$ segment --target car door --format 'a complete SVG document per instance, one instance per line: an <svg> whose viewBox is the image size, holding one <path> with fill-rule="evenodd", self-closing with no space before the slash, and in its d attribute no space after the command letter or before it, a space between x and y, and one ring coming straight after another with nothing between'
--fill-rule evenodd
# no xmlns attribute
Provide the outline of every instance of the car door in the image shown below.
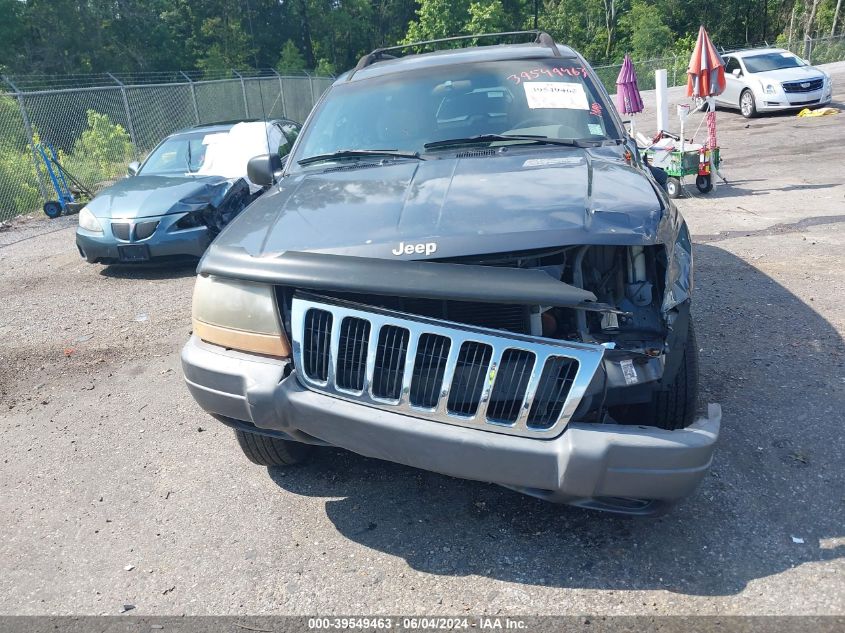
<svg viewBox="0 0 845 633"><path fill-rule="evenodd" d="M742 75L743 71L738 58L731 56L725 56L725 80L726 86L722 94L716 97L717 103L735 108L739 108L739 98L744 86L744 79ZM734 70L740 70L740 77L736 77L733 73Z"/></svg>

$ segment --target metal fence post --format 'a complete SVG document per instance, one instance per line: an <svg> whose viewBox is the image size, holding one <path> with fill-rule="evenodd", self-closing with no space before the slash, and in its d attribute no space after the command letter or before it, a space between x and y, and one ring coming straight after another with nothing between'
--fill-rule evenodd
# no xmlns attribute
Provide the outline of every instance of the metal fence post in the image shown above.
<svg viewBox="0 0 845 633"><path fill-rule="evenodd" d="M23 95L18 89L16 85L6 76L2 76L2 79L11 86L18 102L25 130L29 143L34 170L36 174L40 193L45 203L49 196L41 169L38 155L35 146L33 130L31 124L24 102Z"/></svg>
<svg viewBox="0 0 845 633"><path fill-rule="evenodd" d="M283 86L282 76L274 69L272 69L275 75L277 76L279 84L280 97L282 109L282 117L287 119L287 109L286 105L285 94Z"/></svg>
<svg viewBox="0 0 845 633"><path fill-rule="evenodd" d="M245 88L245 84L243 76L237 71L233 69L232 72L237 76L240 81L242 89L242 92L245 110L245 118L249 118L249 107Z"/></svg>
<svg viewBox="0 0 845 633"><path fill-rule="evenodd" d="M196 93L194 83L192 79L188 75L182 71L179 71L182 76L188 81L192 97L192 101L196 124L200 123Z"/></svg>
<svg viewBox="0 0 845 633"><path fill-rule="evenodd" d="M677 85L677 54L673 53L673 63L672 70L673 68L672 81L672 85L673 87Z"/></svg>
<svg viewBox="0 0 845 633"><path fill-rule="evenodd" d="M121 92L127 123L128 130L135 153L136 159L138 155L138 146L132 121L131 113L126 90L125 85L111 73L106 73L119 87Z"/></svg>
<svg viewBox="0 0 845 633"><path fill-rule="evenodd" d="M311 97L311 107L313 108L316 103L316 98L314 90L313 76L306 71L304 71L309 80Z"/></svg>

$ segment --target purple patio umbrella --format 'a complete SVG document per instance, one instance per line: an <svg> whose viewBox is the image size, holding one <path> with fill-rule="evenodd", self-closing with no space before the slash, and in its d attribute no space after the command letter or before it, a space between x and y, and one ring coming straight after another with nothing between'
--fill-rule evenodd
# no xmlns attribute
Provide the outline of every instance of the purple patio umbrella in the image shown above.
<svg viewBox="0 0 845 633"><path fill-rule="evenodd" d="M621 114L635 114L640 112L645 108L637 84L637 78L633 63L629 55L626 54L619 74L616 81L617 89L617 105L618 109ZM631 133L634 133L632 120L631 128L632 127Z"/></svg>

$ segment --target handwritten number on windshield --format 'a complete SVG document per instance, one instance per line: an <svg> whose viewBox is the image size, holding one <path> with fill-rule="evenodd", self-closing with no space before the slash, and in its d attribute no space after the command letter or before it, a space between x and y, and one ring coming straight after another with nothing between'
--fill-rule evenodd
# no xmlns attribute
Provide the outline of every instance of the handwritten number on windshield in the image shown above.
<svg viewBox="0 0 845 633"><path fill-rule="evenodd" d="M585 68L581 67L577 68L571 67L560 67L548 68L545 67L541 68L536 68L529 70L523 71L518 74L512 74L506 78L518 85L523 81L530 81L539 79L543 76L553 79L557 77L563 78L567 76L574 77L587 77L587 72Z"/></svg>

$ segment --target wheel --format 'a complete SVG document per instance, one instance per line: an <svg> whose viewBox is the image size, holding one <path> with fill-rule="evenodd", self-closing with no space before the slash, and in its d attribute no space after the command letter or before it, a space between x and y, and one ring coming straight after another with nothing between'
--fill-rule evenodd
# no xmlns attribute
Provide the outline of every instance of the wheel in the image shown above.
<svg viewBox="0 0 845 633"><path fill-rule="evenodd" d="M62 214L62 207L60 203L56 201L49 201L44 203L43 208L44 212L49 218L54 219L58 217Z"/></svg>
<svg viewBox="0 0 845 633"><path fill-rule="evenodd" d="M698 190L702 193L706 193L710 192L713 188L712 177L709 175L699 175L696 179L696 186Z"/></svg>
<svg viewBox="0 0 845 633"><path fill-rule="evenodd" d="M241 449L248 459L257 465L266 466L289 466L304 462L312 452L313 446L297 442L257 434L236 429L235 433Z"/></svg>
<svg viewBox="0 0 845 633"><path fill-rule="evenodd" d="M669 197L674 199L681 197L681 184L679 179L674 177L668 177L666 184L666 189Z"/></svg>
<svg viewBox="0 0 845 633"><path fill-rule="evenodd" d="M757 112L756 106L753 94L750 90L746 89L742 93L740 97L740 109L743 116L750 119L756 116Z"/></svg>
<svg viewBox="0 0 845 633"><path fill-rule="evenodd" d="M666 386L661 384L653 394L651 402L640 404L624 406L611 409L611 413L616 420L624 424L641 424L669 430L684 428L692 424L696 411L698 396L698 376L699 372L697 343L692 322L690 321L686 343L682 349L674 352L683 354L680 366L673 382Z"/></svg>

